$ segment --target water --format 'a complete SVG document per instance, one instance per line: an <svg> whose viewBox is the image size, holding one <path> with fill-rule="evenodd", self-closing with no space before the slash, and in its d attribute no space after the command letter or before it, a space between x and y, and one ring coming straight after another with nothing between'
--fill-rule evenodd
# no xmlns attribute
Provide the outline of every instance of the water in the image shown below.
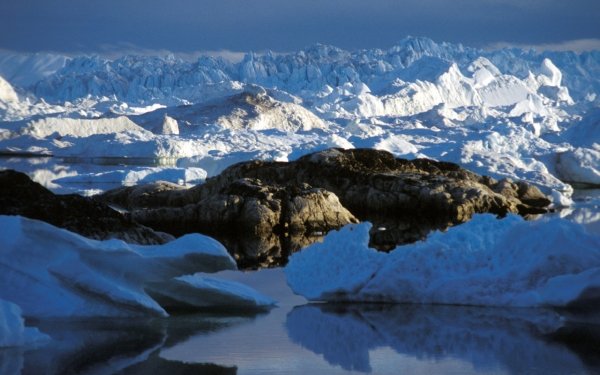
<svg viewBox="0 0 600 375"><path fill-rule="evenodd" d="M0 349L0 374L187 374L339 374L354 373L395 374L401 373L420 374L450 373L455 374L575 374L600 373L600 315L580 315L546 309L512 309L454 306L309 304L303 298L293 295L286 284L282 268L255 272L224 272L216 276L246 283L279 301L279 306L264 314L211 312L188 315L178 315L165 319L99 319L80 321L59 320L30 322L52 337L50 344L37 348ZM554 214L582 224L589 231L600 234L600 190L578 190L574 197L577 205ZM52 163L49 175L73 172L73 166L63 166L41 159L34 162L19 160L3 163L41 175L47 163ZM77 169L88 168L80 164Z"/></svg>
<svg viewBox="0 0 600 375"><path fill-rule="evenodd" d="M240 315L213 313L174 316L166 319L101 319L82 321L48 321L36 322L42 330L53 337L52 344L33 350L0 350L0 374L22 373L27 374L183 374L187 373L230 374L334 374L357 373L390 374L404 373L419 374L445 373L466 374L578 374L600 372L600 358L594 350L600 348L600 319L596 316L576 316L545 309L515 309L449 306L338 304L310 304L287 289L281 268L254 272L222 272L219 277L242 281L279 299L279 306L268 313Z"/></svg>

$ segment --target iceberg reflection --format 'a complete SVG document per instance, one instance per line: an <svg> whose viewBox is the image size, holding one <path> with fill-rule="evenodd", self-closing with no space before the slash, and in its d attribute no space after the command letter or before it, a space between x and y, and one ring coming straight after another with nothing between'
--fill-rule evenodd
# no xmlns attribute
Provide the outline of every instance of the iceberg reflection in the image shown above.
<svg viewBox="0 0 600 375"><path fill-rule="evenodd" d="M0 348L0 375L19 374L163 374L199 373L222 374L237 374L237 368L220 366L207 363L191 364L162 359L158 355L161 349L172 347L194 335L217 331L253 320L255 316L251 314L247 316L205 315L174 316L167 319L88 319L75 322L63 320L41 321L38 327L52 337L52 341L47 345L37 348Z"/></svg>
<svg viewBox="0 0 600 375"><path fill-rule="evenodd" d="M553 374L578 373L598 370L588 368L593 363L580 350L578 354L569 349L568 338L555 334L564 330L564 322L558 314L550 310L528 309L511 309L453 306L334 304L310 304L294 308L287 316L286 329L291 340L319 355L332 365L340 366L345 370L372 372L370 353L376 349L389 348L399 354L425 361L449 359L461 360L471 364L476 371L505 371L509 373L534 373ZM591 339L597 347L598 336Z"/></svg>

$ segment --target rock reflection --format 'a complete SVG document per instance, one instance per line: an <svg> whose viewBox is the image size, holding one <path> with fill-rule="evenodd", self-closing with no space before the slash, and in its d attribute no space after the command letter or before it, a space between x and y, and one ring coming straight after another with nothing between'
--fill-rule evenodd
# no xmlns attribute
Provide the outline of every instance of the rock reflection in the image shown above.
<svg viewBox="0 0 600 375"><path fill-rule="evenodd" d="M321 242L327 233L323 232L303 233L270 233L263 235L258 235L254 233L224 232L204 232L220 241L235 258L239 268L244 269L253 269L285 266L290 255L316 242ZM372 227L369 234L369 246L378 250L388 252L400 245L408 244L425 239L429 233L435 230L445 230L453 224L445 221L434 222L425 218L411 218L405 217L395 218L383 217L369 217L362 220L372 222Z"/></svg>
<svg viewBox="0 0 600 375"><path fill-rule="evenodd" d="M387 346L399 354L427 360L457 359L469 362L477 371L502 370L517 374L526 373L557 374L586 372L600 369L588 367L595 362L585 360L586 353L572 351L572 347L567 346L565 338L557 339L554 335L564 326L559 314L548 310L510 309L448 306L391 305L307 305L294 308L287 316L286 329L291 340L323 357L329 363L351 371L371 372L370 351Z"/></svg>
<svg viewBox="0 0 600 375"><path fill-rule="evenodd" d="M368 221L372 223L372 227L369 233L369 246L378 250L388 252L395 249L398 246L412 243L423 240L427 237L428 234L435 230L445 230L453 224L450 222L441 220L435 221L426 217L401 217L371 216L363 219L362 221Z"/></svg>
<svg viewBox="0 0 600 375"><path fill-rule="evenodd" d="M262 236L257 235L253 233L213 233L207 233L208 234L220 241L234 257L240 269L255 269L285 266L291 254L318 241L322 241L324 237L323 233L301 234L294 234L286 233L280 234L272 233Z"/></svg>
<svg viewBox="0 0 600 375"><path fill-rule="evenodd" d="M175 375L192 373L225 374L235 374L238 370L234 367L224 367L212 364L190 364L160 359L157 353L162 349L171 347L197 334L216 331L252 320L253 316L200 315L192 315L171 317L167 319L132 320L106 319L83 320L75 322L63 321L42 321L35 325L52 337L52 342L43 347L25 351L21 349L0 349L0 375L11 374L144 374L150 373Z"/></svg>

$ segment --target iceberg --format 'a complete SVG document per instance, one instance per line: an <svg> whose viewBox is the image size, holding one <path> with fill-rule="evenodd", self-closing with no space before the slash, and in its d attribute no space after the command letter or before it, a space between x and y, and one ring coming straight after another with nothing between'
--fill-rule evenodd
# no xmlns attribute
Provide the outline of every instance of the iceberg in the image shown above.
<svg viewBox="0 0 600 375"><path fill-rule="evenodd" d="M48 336L40 332L37 328L24 326L24 321L21 315L21 309L16 305L7 301L0 299L0 349L8 347L28 346L32 345L43 344L49 340Z"/></svg>
<svg viewBox="0 0 600 375"><path fill-rule="evenodd" d="M331 232L323 241L291 256L285 271L288 283L294 292L312 301L345 301L530 307L543 306L578 307L596 307L600 301L600 236L588 233L580 225L555 217L530 222L511 214L500 221L490 214L477 215L468 223L453 227L444 233L436 232L422 242L398 247L390 253L384 253L368 248L370 223L347 226L337 232Z"/></svg>
<svg viewBox="0 0 600 375"><path fill-rule="evenodd" d="M600 84L599 53L539 53L523 50L482 50L420 38L408 38L388 50L345 51L332 46L316 45L297 52L265 55L250 53L239 63L205 56L192 63L172 56L128 56L112 59L96 56L65 57L45 55L33 56L0 54L0 71L7 80L0 81L0 153L44 155L79 161L141 163L147 166L190 166L205 169L210 177L231 162L253 159L291 160L329 144L346 148L365 147L389 150L397 156L408 155L458 163L462 166L497 179L508 178L531 182L553 197L557 206L570 205L571 182L597 182L597 125ZM67 189L68 181L61 181L58 188Z"/></svg>
<svg viewBox="0 0 600 375"><path fill-rule="evenodd" d="M558 154L558 161L556 167L558 173L565 181L596 186L600 186L600 145L597 145L596 149L582 148L578 148Z"/></svg>
<svg viewBox="0 0 600 375"><path fill-rule="evenodd" d="M220 243L208 237L197 234L186 235L163 245L151 246L131 245L119 240L94 241L45 223L16 216L0 216L0 286L0 298L14 303L22 309L24 316L40 318L75 317L169 316L167 311L151 296L168 290L174 282L186 282L186 288L178 291L177 300L184 306L199 306L205 295L205 302L202 306L225 307L245 307L268 308L274 304L272 300L251 289L190 275L200 272L214 272L236 268L235 262Z"/></svg>

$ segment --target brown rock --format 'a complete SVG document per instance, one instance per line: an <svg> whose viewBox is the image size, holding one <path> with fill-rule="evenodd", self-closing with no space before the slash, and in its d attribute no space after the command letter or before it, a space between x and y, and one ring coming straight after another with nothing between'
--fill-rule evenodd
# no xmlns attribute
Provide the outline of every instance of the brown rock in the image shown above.
<svg viewBox="0 0 600 375"><path fill-rule="evenodd" d="M111 238L117 238L130 243L143 244L161 244L173 239L173 237L164 233L158 233L148 227L138 224L101 202L77 195L56 195L39 184L34 182L25 174L11 170L0 171L0 215L18 215L47 222L51 224L71 231L93 239L103 240Z"/></svg>
<svg viewBox="0 0 600 375"><path fill-rule="evenodd" d="M455 164L424 159L408 160L396 158L388 152L368 149L329 149L302 157L291 163L259 161L248 161L231 166L219 175L209 179L204 184L185 190L166 185L126 188L106 193L100 198L115 204L123 204L138 222L176 235L195 231L207 233L227 242L221 234L228 231L235 236L243 236L247 233L268 239L274 233L280 236L280 245L287 241L281 238L282 233L294 234L293 238L309 238L312 232L325 232L357 220L354 216L375 222L399 222L398 228L414 228L414 233L408 234L397 231L376 234L387 242L395 238L402 242L421 239L429 229L439 229L469 220L474 213L492 213L503 216L509 213L529 214L547 212L550 201L536 188L523 182L499 181L467 171ZM284 254L290 249L296 249L295 244L282 251L281 246L267 244L251 251L233 252L240 259L261 259L270 254Z"/></svg>

